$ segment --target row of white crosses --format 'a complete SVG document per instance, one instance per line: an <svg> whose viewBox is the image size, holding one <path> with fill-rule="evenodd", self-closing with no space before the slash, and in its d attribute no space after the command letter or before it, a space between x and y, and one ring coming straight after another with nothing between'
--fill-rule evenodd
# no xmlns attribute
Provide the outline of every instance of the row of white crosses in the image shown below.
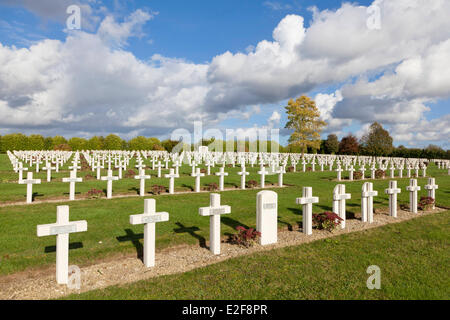
<svg viewBox="0 0 450 320"><path fill-rule="evenodd" d="M83 220L79 221L69 221L69 206L57 206L57 222L52 224L40 225L37 226L37 237L56 235L56 279L58 284L68 284L69 262L69 233L83 232L87 231L87 221ZM155 199L144 199L144 213L130 216L130 224L135 225L144 225L143 263L148 268L155 266L155 235L156 223L169 221L169 212L156 212L156 203ZM262 191L257 194L257 215L256 219L257 229L261 233L260 244L265 245L273 244L277 242L277 219L278 213L277 194L272 191ZM220 200L220 194L210 194L210 206L200 208L198 213L202 216L210 216L210 251L215 255L220 254L220 215L231 213L231 207L227 205L221 205Z"/></svg>
<svg viewBox="0 0 450 320"><path fill-rule="evenodd" d="M303 232L308 235L312 234L312 204L319 202L319 198L312 196L312 187L303 187L303 197L296 199L296 203L303 206ZM362 185L361 202L361 222L373 223L373 198L378 196L378 192L373 189L373 183L367 182ZM337 214L342 220L340 224L341 228L345 228L346 214L346 200L351 199L351 194L347 193L343 184L335 185L333 192L333 212ZM389 187L384 192L389 195L389 208L390 216L397 218L397 195L401 193L401 189L397 187L397 181L389 181ZM417 213L417 193L421 188L417 184L417 179L410 179L410 185L405 188L410 192L410 212ZM435 200L435 191L439 187L435 183L435 178L429 178L428 183L425 187L428 192L428 196ZM433 209L435 208L435 201L434 200Z"/></svg>

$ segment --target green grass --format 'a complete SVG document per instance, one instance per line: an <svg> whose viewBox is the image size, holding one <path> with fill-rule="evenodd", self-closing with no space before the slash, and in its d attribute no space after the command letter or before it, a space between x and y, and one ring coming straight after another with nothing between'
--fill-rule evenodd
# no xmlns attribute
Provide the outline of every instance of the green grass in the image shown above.
<svg viewBox="0 0 450 320"><path fill-rule="evenodd" d="M181 274L164 276L121 286L114 286L77 295L70 295L65 299L443 299L448 300L450 296L450 279L448 275L450 260L450 227L449 222L450 212L448 211L374 229L339 236L302 245L273 250L236 258ZM366 286L367 275L366 270L369 265L378 265L381 270L381 290L368 290Z"/></svg>
<svg viewBox="0 0 450 320"><path fill-rule="evenodd" d="M106 200L106 199L0 207L0 276L32 268L48 267L55 264L55 237L36 237L36 228L38 224L54 223L56 219L56 205L70 205L70 220L88 220L88 232L71 234L70 262L81 266L97 260L119 254L136 254L137 241L142 241L143 226L130 226L129 215L143 212L143 198L136 197ZM171 221L157 224L157 249L183 244L202 245L209 237L209 219L198 215L198 207L209 206L209 193L194 193L190 194L149 196L156 199L157 211L168 211ZM320 197L320 204L312 206L315 213L331 209L333 187L338 183L330 180L337 178L335 172L285 173L284 182L290 186L280 189L274 189L279 195L279 228L296 228L302 221L302 207L295 204L295 199L301 195L303 186L313 186L313 195ZM256 194L259 190L238 190L222 192L222 203L232 206L232 213L222 218L221 230L223 236L235 232L235 227L239 225L255 227L256 223ZM450 207L450 178L445 170L439 170L433 165L428 168L428 175L436 177L436 183L440 185L436 195L438 205ZM347 203L348 219L360 210L360 194L363 181L357 182L345 182L348 192L352 193L352 199ZM11 183L0 183L0 200L10 201L25 197L25 186ZM37 185L34 190L44 198L64 195L68 190L68 184L56 183ZM379 196L375 200L375 207L388 207L388 198L383 191L388 185L388 179L374 181L374 189L379 191ZM114 192L126 191L132 187L138 188L140 182L133 179L124 179L114 184ZM190 167L184 166L182 170L186 174L176 182L179 187L189 189L194 186L194 178L185 175L190 171ZM240 178L236 173L240 168L226 168L230 175L225 179L227 186L239 186ZM409 179L396 179L403 192L399 196L399 203L408 203L408 194L404 189ZM8 160L5 155L0 155L0 168L6 168L6 172L0 170L0 178L11 174L12 170L7 168ZM88 189L92 186L101 185L105 187L106 183L94 181L77 184L77 190ZM155 172L151 171L152 177L147 186L157 183L167 185L169 180L154 178ZM218 177L213 176L201 180L206 184L209 181L218 183ZM247 168L253 172L248 178L260 181L255 169ZM267 182L277 183L277 176L267 176ZM427 179L419 178L419 185L424 186ZM426 195L426 190L422 190L419 195ZM13 174L16 180L18 174Z"/></svg>

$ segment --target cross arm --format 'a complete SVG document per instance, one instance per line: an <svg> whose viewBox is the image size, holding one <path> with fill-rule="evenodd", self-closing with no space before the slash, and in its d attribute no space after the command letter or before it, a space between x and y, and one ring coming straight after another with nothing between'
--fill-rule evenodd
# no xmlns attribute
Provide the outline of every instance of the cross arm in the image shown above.
<svg viewBox="0 0 450 320"><path fill-rule="evenodd" d="M37 235L38 237L55 235L62 234L74 233L87 231L87 220L81 220L79 221L73 221L63 225L56 223L52 224L40 225L37 226Z"/></svg>

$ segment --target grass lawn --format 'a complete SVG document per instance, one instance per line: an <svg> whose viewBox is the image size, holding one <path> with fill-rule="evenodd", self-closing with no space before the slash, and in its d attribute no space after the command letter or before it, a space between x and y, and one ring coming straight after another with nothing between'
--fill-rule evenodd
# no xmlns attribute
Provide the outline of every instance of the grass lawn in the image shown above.
<svg viewBox="0 0 450 320"><path fill-rule="evenodd" d="M81 266L92 263L96 260L119 254L135 254L138 241L142 242L143 234L143 226L130 226L129 215L143 212L143 198L135 197L107 200L105 199L0 207L0 276L32 268L48 267L55 264L55 237L36 237L36 225L56 222L56 205L70 205L70 220L88 220L88 231L70 235L70 263ZM157 211L168 211L171 221L157 224L156 249L183 244L203 245L209 237L209 219L198 215L198 207L209 206L209 193L193 193L189 194L149 196L156 199ZM326 172L290 173L285 174L284 181L289 187L274 189L279 195L279 228L295 228L302 220L302 207L295 204L295 199L301 195L303 185L313 187L313 195L320 197L320 204L312 206L314 213L332 209L332 191L337 182L331 180L336 178L336 172ZM222 219L222 235L234 233L237 225L254 227L256 223L256 193L260 190L236 190L223 192L221 202L231 206L233 212ZM436 182L439 186L436 195L438 205L450 207L450 178L445 170L439 170L432 164L427 171L428 175L436 177ZM362 181L346 182L347 192L352 193L352 199L347 203L348 218L352 218L360 209L360 198ZM0 183L0 201L10 201L25 197L25 186L14 183ZM43 184L33 189L44 197L61 196L68 192L68 184L56 182ZM388 207L388 198L383 191L388 185L388 179L374 181L374 189L380 192L374 203L375 207ZM0 176L3 182L10 174L17 180L17 175L8 166L8 159L4 154L0 156ZM133 179L124 179L114 184L113 190L128 192L131 186L137 188L140 182ZM182 169L184 182L177 182L179 187L189 189L194 186L194 178L187 176L191 168L185 165ZM239 185L240 179L236 172L241 168L227 168L229 175L226 179L226 187ZM409 201L408 194L405 190L408 178L396 179L403 191L399 196L399 202L405 204ZM107 183L95 181L77 184L77 190L90 189L89 183L101 185L105 187ZM151 171L152 179L147 182L147 186L157 183L168 185L168 180L154 178L155 172ZM253 173L247 178L259 181L258 168L248 168ZM426 178L419 178L419 184L422 188L418 195L427 195L423 187L426 183ZM218 177L212 176L201 180L218 183ZM268 182L276 183L277 175L267 177ZM65 177L69 174L59 173Z"/></svg>
<svg viewBox="0 0 450 320"><path fill-rule="evenodd" d="M66 299L446 299L450 299L450 279L448 275L450 260L450 211L448 211L374 229L343 235L298 246L283 248L236 258L181 274L160 277L121 286L114 286L77 295L71 295ZM367 275L366 270L369 265L378 265L381 270L381 290L369 290L366 286Z"/></svg>

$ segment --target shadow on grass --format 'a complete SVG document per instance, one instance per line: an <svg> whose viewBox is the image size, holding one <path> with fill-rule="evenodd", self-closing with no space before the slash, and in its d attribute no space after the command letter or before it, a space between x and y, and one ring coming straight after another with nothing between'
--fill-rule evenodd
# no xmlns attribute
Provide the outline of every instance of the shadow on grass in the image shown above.
<svg viewBox="0 0 450 320"><path fill-rule="evenodd" d="M139 196L140 192L140 189L136 187L131 187L133 188L129 188L128 191L135 191ZM147 194L147 191L145 191L145 194Z"/></svg>
<svg viewBox="0 0 450 320"><path fill-rule="evenodd" d="M176 233L187 233L198 240L199 242L199 246L203 248L207 248L206 244L206 240L204 237L197 234L195 233L200 230L198 227L194 226L190 227L186 227L186 226L179 222L174 223L180 228L177 228L172 230Z"/></svg>
<svg viewBox="0 0 450 320"><path fill-rule="evenodd" d="M32 201L36 201L34 200L38 197L42 197L45 195L43 194L39 194L38 192L34 192L32 195Z"/></svg>
<svg viewBox="0 0 450 320"><path fill-rule="evenodd" d="M294 214L297 215L301 215L301 216L303 215L302 210L303 209L297 208L286 208L289 210Z"/></svg>
<svg viewBox="0 0 450 320"><path fill-rule="evenodd" d="M83 244L84 243L80 242L69 243L69 250L78 249L83 248ZM47 253L57 252L56 251L56 245L52 245L54 246L48 246L44 248L44 252Z"/></svg>
<svg viewBox="0 0 450 320"><path fill-rule="evenodd" d="M143 246L139 240L143 239L144 235L143 233L136 234L130 229L125 229L126 235L117 237L115 238L120 242L122 242L131 241L135 248L136 248L138 260L139 259L143 261Z"/></svg>
<svg viewBox="0 0 450 320"><path fill-rule="evenodd" d="M229 217L223 216L225 217L221 217L221 222L232 228L234 230L236 230L236 227L241 226L245 227L247 229L250 227L240 222Z"/></svg>
<svg viewBox="0 0 450 320"><path fill-rule="evenodd" d="M194 187L191 186L186 184L182 184L182 187L185 188L189 189L190 191L194 191Z"/></svg>

